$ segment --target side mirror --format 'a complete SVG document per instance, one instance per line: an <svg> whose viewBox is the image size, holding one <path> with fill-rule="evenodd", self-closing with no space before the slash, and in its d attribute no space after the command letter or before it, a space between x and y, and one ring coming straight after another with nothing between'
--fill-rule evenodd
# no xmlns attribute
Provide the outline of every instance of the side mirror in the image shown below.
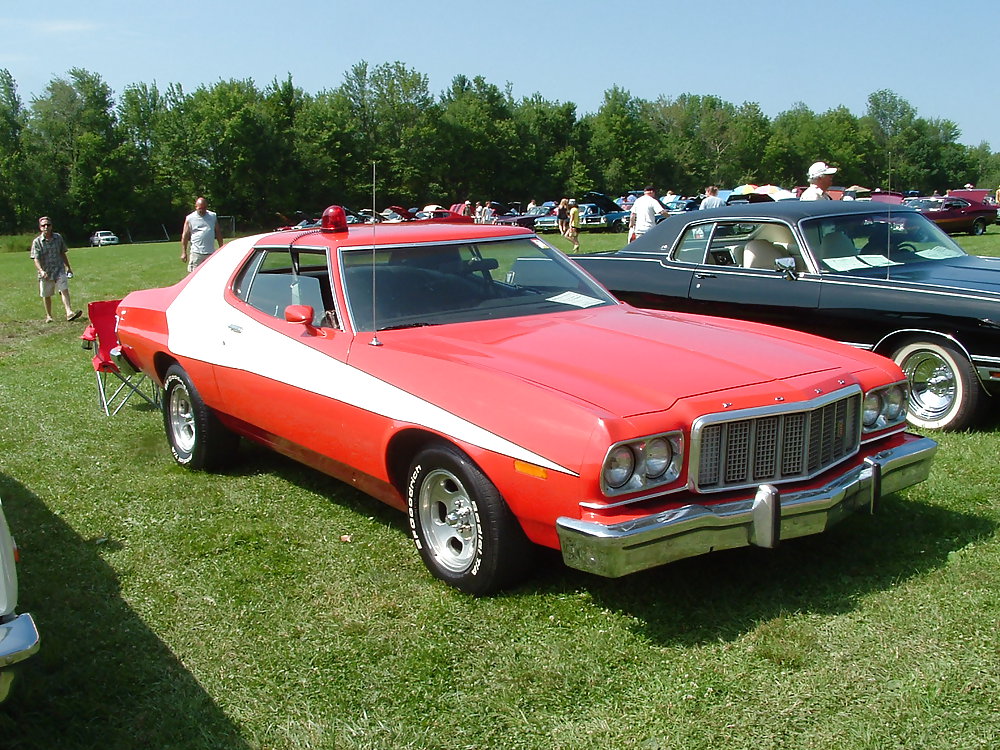
<svg viewBox="0 0 1000 750"><path fill-rule="evenodd" d="M290 305L285 308L284 316L286 321L292 323L302 324L309 335L322 337L326 337L326 331L313 325L314 310L312 306L308 305Z"/></svg>
<svg viewBox="0 0 1000 750"><path fill-rule="evenodd" d="M792 257L781 257L774 260L775 268L779 271L789 280L794 280L797 278L796 269L796 260Z"/></svg>

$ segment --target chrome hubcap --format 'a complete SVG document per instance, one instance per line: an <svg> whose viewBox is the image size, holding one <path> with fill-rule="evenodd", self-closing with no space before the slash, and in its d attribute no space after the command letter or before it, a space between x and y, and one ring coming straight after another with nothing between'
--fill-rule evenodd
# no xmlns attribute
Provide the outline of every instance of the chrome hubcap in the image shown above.
<svg viewBox="0 0 1000 750"><path fill-rule="evenodd" d="M190 395L184 385L179 385L172 389L168 406L171 431L174 443L178 450L187 453L192 453L195 442L195 422Z"/></svg>
<svg viewBox="0 0 1000 750"><path fill-rule="evenodd" d="M455 475L445 469L438 469L429 473L420 489L418 513L426 544L443 568L454 573L461 573L468 569L475 559L478 535L478 523L473 505L463 484Z"/></svg>
<svg viewBox="0 0 1000 750"><path fill-rule="evenodd" d="M927 421L936 421L947 415L955 405L958 392L957 375L948 362L933 352L921 351L908 356L901 366L911 385L910 410L919 419Z"/></svg>

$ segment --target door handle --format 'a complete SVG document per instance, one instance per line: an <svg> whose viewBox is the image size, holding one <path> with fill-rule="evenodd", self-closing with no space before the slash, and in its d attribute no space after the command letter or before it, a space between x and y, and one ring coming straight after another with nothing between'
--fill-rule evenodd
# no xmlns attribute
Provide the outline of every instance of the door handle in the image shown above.
<svg viewBox="0 0 1000 750"><path fill-rule="evenodd" d="M713 278L717 278L716 274L707 272L696 272L695 277L700 279Z"/></svg>
<svg viewBox="0 0 1000 750"><path fill-rule="evenodd" d="M229 330L235 333L242 333L242 327L236 324L229 324L228 327Z"/></svg>

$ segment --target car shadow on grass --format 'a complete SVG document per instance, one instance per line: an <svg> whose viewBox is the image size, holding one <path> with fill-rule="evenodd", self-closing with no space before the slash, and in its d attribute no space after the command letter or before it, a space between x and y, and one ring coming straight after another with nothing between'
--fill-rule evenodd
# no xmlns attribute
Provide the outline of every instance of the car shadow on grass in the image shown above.
<svg viewBox="0 0 1000 750"><path fill-rule="evenodd" d="M588 591L600 606L632 615L645 636L660 644L685 645L736 639L761 623L794 612L837 614L854 610L861 598L871 593L890 589L902 582L946 565L949 554L993 533L998 525L994 520L909 500L897 495L884 500L877 515L856 515L821 534L782 542L776 549L746 548L717 552L690 558L614 580L591 576L564 568L549 567L547 578L536 583L547 591Z"/></svg>
<svg viewBox="0 0 1000 750"><path fill-rule="evenodd" d="M248 748L239 731L170 650L121 597L116 572L102 557L104 550L114 550L114 540L82 538L29 489L7 475L0 472L0 492L10 527L22 551L22 562L18 567L21 611L30 611L39 627L41 650L24 663L9 698L0 708L0 744L5 750L53 748L61 750L103 748Z"/></svg>
<svg viewBox="0 0 1000 750"><path fill-rule="evenodd" d="M822 534L784 541L775 549L746 548L717 552L679 561L617 579L607 579L565 567L558 551L538 548L538 560L531 577L518 586L497 596L510 599L539 598L587 592L598 606L629 615L645 637L660 644L685 645L736 639L766 622L794 612L836 614L854 610L861 598L945 565L951 553L992 534L999 525L994 520L892 495L882 501L878 515L855 514ZM226 472L233 475L274 474L299 487L329 497L330 501L391 527L409 539L405 515L348 485L260 446L243 443L244 457ZM428 584L444 586L427 574Z"/></svg>

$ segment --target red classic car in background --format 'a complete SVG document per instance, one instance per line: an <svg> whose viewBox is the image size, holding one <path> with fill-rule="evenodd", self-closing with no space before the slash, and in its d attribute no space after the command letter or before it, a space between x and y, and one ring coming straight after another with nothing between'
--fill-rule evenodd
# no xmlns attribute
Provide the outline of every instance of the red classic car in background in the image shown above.
<svg viewBox="0 0 1000 750"><path fill-rule="evenodd" d="M936 196L904 198L903 204L914 208L949 233L967 232L973 235L983 235L988 225L998 222L998 206L989 205L954 195Z"/></svg>
<svg viewBox="0 0 1000 750"><path fill-rule="evenodd" d="M752 545L772 547L781 539L818 533L854 511L874 509L880 497L926 478L937 443L905 432L906 382L898 366L880 356L789 330L700 316L642 311L620 302L557 250L528 230L516 227L418 222L348 226L338 206L329 208L320 229L277 232L233 240L176 286L132 292L118 305L119 330L124 356L163 385L165 434L176 462L195 469L210 469L233 457L239 436L262 442L406 512L415 545L432 574L467 592L485 595L530 572L533 544L559 549L567 566L614 577L715 550Z"/></svg>

